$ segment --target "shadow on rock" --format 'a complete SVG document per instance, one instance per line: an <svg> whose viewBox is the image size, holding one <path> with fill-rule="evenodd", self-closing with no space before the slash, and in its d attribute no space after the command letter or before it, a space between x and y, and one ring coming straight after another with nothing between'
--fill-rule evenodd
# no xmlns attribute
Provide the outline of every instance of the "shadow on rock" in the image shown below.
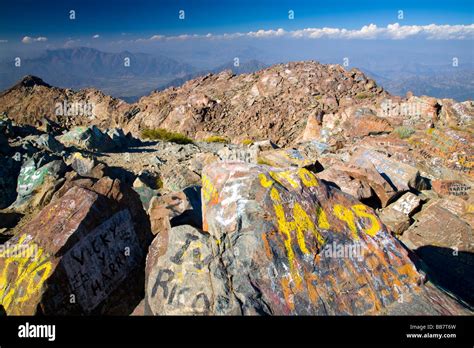
<svg viewBox="0 0 474 348"><path fill-rule="evenodd" d="M423 261L426 267L422 267L426 272L428 277L432 282L448 291L458 298L464 301L474 309L474 254L469 252L460 251L456 251L452 249L429 245L420 247L414 251Z"/></svg>

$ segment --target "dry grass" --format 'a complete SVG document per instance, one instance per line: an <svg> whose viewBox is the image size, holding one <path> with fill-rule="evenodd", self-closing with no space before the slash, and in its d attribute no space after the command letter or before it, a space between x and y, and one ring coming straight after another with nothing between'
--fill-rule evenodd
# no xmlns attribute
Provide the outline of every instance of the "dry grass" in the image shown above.
<svg viewBox="0 0 474 348"><path fill-rule="evenodd" d="M142 137L148 139L154 140L158 140L180 144L188 144L193 143L193 140L189 138L185 135L180 133L175 132L171 132L165 129L144 129L141 133Z"/></svg>
<svg viewBox="0 0 474 348"><path fill-rule="evenodd" d="M211 136L203 140L208 143L226 143L226 144L230 142L230 140L228 138L220 136Z"/></svg>

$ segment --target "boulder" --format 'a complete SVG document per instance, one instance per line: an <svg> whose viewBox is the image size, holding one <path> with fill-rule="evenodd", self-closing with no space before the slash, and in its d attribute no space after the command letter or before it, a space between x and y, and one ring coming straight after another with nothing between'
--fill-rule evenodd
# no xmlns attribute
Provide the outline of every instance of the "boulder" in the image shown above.
<svg viewBox="0 0 474 348"><path fill-rule="evenodd" d="M257 163L279 168L296 167L303 167L310 166L314 165L316 161L311 159L305 158L301 153L301 152L295 149L274 149L276 150L263 151L258 153Z"/></svg>
<svg viewBox="0 0 474 348"><path fill-rule="evenodd" d="M409 254L387 230L371 209L350 196L325 184L305 168L281 170L238 162L214 163L204 168L202 190L203 212L203 230L210 234L191 237L206 245L206 254L214 251L205 272L210 271L210 289L217 285L216 293L200 288L198 293L187 293L188 298L196 298L202 291L209 299L209 314L235 314L235 303L237 298L242 314L378 314L393 308L400 298L410 301L416 300L426 303L423 278L410 259ZM417 314L463 313L463 308L441 293L446 305L433 303ZM164 280L174 279L172 273L157 276L156 286L162 294ZM170 243L158 243L159 255L167 254ZM183 246L180 250L188 250L190 243L181 238L179 244ZM203 260L204 252L193 251L196 260ZM187 272L178 274L189 283ZM175 314L188 312L187 307L183 307L183 312L173 309ZM170 297L173 289L168 287L167 293ZM177 237L172 232L168 238Z"/></svg>
<svg viewBox="0 0 474 348"><path fill-rule="evenodd" d="M179 315L242 314L237 298L233 295L230 281L225 278L224 266L218 262L212 262L217 260L217 244L213 237L206 233L188 225L174 227L168 232L158 234L150 247L147 258L146 267L145 315Z"/></svg>
<svg viewBox="0 0 474 348"><path fill-rule="evenodd" d="M324 112L318 110L318 111L309 115L307 121L304 131L302 135L301 141L319 141L321 137L322 122L323 120Z"/></svg>
<svg viewBox="0 0 474 348"><path fill-rule="evenodd" d="M191 170L184 165L173 165L165 168L162 173L163 188L167 191L172 192L177 192L182 190L187 187L200 183L200 176L196 173Z"/></svg>
<svg viewBox="0 0 474 348"><path fill-rule="evenodd" d="M393 209L383 209L378 215L383 223L385 224L389 231L395 234L401 234L410 227L411 221L409 216L398 211Z"/></svg>
<svg viewBox="0 0 474 348"><path fill-rule="evenodd" d="M323 180L328 183L331 183L337 186L340 190L353 196L359 200L364 199L368 199L372 197L372 193L371 188L368 184L357 179L352 178L345 171L338 170L334 167L331 167L317 174L318 178Z"/></svg>
<svg viewBox="0 0 474 348"><path fill-rule="evenodd" d="M38 148L46 150L53 153L58 153L58 154L64 151L64 145L62 144L58 141L50 134L42 134L34 140L34 143Z"/></svg>
<svg viewBox="0 0 474 348"><path fill-rule="evenodd" d="M401 239L411 250L421 246L430 245L443 248L455 249L461 251L474 252L474 238L473 231L469 224L448 210L437 204L431 204L414 216L416 222L402 235Z"/></svg>
<svg viewBox="0 0 474 348"><path fill-rule="evenodd" d="M155 190L150 187L138 177L133 183L133 190L138 193L141 201L146 212L149 208L151 200L156 196L159 195L158 190Z"/></svg>
<svg viewBox="0 0 474 348"><path fill-rule="evenodd" d="M21 232L10 240L1 252L0 267L3 270L0 283L0 303L9 315L53 314L58 315L73 314L77 315L92 314L130 314L142 297L144 282L143 266L145 255L151 236L147 217L136 194L116 180L104 178L94 183L89 189L72 185L69 190L55 199L22 228Z"/></svg>
<svg viewBox="0 0 474 348"><path fill-rule="evenodd" d="M115 149L116 145L108 135L104 133L98 128L94 126L89 127L76 127L66 133L56 138L63 144L67 146L74 146L78 148L90 151L106 152Z"/></svg>
<svg viewBox="0 0 474 348"><path fill-rule="evenodd" d="M129 133L125 134L123 130L120 128L114 128L107 130L107 132L106 133L114 143L117 149L118 148L123 148L121 149L131 146L138 146L141 142L137 139L133 138L133 136Z"/></svg>
<svg viewBox="0 0 474 348"><path fill-rule="evenodd" d="M418 169L407 164L396 161L385 155L374 150L366 149L361 149L355 152L352 158L352 163L360 167L367 168L372 164L387 182L397 191L407 191L411 188L419 190L425 189L427 185L420 175Z"/></svg>
<svg viewBox="0 0 474 348"><path fill-rule="evenodd" d="M443 288L459 299L467 303L474 309L474 269L474 239L473 228L465 221L435 202L415 216L416 221L400 238L402 242L419 256L427 267L426 272L430 280Z"/></svg>
<svg viewBox="0 0 474 348"><path fill-rule="evenodd" d="M410 217L419 209L422 203L422 199L416 195L410 192L404 194L393 203L389 205L383 209L378 214L383 223L385 224L392 233L398 234L402 234L410 225L412 221Z"/></svg>
<svg viewBox="0 0 474 348"><path fill-rule="evenodd" d="M422 199L416 195L410 192L407 192L400 197L397 201L389 205L386 209L391 210L397 211L407 216L411 216L421 205Z"/></svg>
<svg viewBox="0 0 474 348"><path fill-rule="evenodd" d="M26 208L29 204L31 198L40 192L44 195L53 188L57 186L56 180L60 179L66 170L66 165L61 159L53 160L43 165L42 165L41 160L36 162L33 157L22 165L18 179L17 188L17 198L12 207L21 210ZM44 190L40 190L44 184L48 189Z"/></svg>
<svg viewBox="0 0 474 348"><path fill-rule="evenodd" d="M201 191L200 186L191 186L180 192L176 192L160 196L156 196L151 199L148 210L148 214L151 222L151 227L153 234L157 234L172 227L180 225L190 225L198 228L202 228Z"/></svg>
<svg viewBox="0 0 474 348"><path fill-rule="evenodd" d="M375 112L370 109L366 108L358 108L354 113L353 117L348 120L344 122L342 126L348 136L353 137L363 137L371 135L377 135L390 132L394 129L389 122L384 118L376 116Z"/></svg>
<svg viewBox="0 0 474 348"><path fill-rule="evenodd" d="M80 152L76 152L72 154L70 162L71 162L71 166L79 175L84 176L89 176L91 173L96 164L96 161L92 158L84 157Z"/></svg>
<svg viewBox="0 0 474 348"><path fill-rule="evenodd" d="M388 181L384 179L384 178L371 163L366 163L366 166L362 168L349 163L344 165L335 165L331 167L333 170L344 173L351 178L358 180L362 183L372 188L380 202L381 207L385 207L390 201L392 201L397 194L396 190L392 187Z"/></svg>
<svg viewBox="0 0 474 348"><path fill-rule="evenodd" d="M459 180L432 180L431 182L432 188L435 192L442 196L456 196L467 199L467 197L473 194L472 187L469 183L463 182Z"/></svg>
<svg viewBox="0 0 474 348"><path fill-rule="evenodd" d="M440 121L446 125L451 126L467 126L472 128L474 125L474 103L471 101L466 101L458 103L444 102L440 112Z"/></svg>

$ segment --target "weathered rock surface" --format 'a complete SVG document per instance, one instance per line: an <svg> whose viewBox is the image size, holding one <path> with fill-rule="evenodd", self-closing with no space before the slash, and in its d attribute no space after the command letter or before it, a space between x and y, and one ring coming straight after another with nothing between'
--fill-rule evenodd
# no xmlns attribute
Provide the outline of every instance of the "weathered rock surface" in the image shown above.
<svg viewBox="0 0 474 348"><path fill-rule="evenodd" d="M113 127L122 123L126 113L129 109L129 105L123 101L106 95L98 90L90 88L81 90L77 92L70 89L65 89L53 87L49 85L39 78L34 76L26 76L14 86L0 93L0 111L8 113L9 117L19 124L28 124L33 125L44 120L45 114L52 121L68 127L79 125L84 125L88 126L92 124L98 125L102 127ZM89 104L92 109L92 113L77 112L72 106L79 105L83 107Z"/></svg>
<svg viewBox="0 0 474 348"><path fill-rule="evenodd" d="M203 228L207 233L183 226L158 235L154 241L147 259L147 290L146 297L148 313L160 314L376 314L391 310L400 298L421 303L424 308L419 314L463 313L463 309L438 290L434 294L443 298L442 303L426 305L430 297L423 283L423 276L418 273L408 254L398 241L390 235L372 210L352 197L325 185L306 169L279 170L240 162L228 162L224 164L211 164L204 169L202 194L203 204Z"/></svg>
<svg viewBox="0 0 474 348"><path fill-rule="evenodd" d="M165 230L169 230L172 226L185 225L190 225L198 228L202 228L201 191L200 186L191 186L180 192L175 192L161 196L156 196L151 199L148 210L148 213L150 217L151 229L154 234L157 234Z"/></svg>
<svg viewBox="0 0 474 348"><path fill-rule="evenodd" d="M151 246L147 258L147 265L146 272L147 276L145 306L145 314L164 315L179 315L242 314L238 301L232 294L232 290L225 276L222 265L218 262L211 262L216 259L217 243L210 235L187 225L172 227L169 232L160 234L156 237Z"/></svg>
<svg viewBox="0 0 474 348"><path fill-rule="evenodd" d="M391 185L396 191L406 191L411 188L421 190L426 187L424 182L421 177L419 172L415 167L393 160L386 156L376 151L362 149L353 156L352 162L360 167L368 167L371 163L377 170Z"/></svg>
<svg viewBox="0 0 474 348"><path fill-rule="evenodd" d="M59 179L64 173L66 169L66 166L63 161L59 159L50 161L50 162L42 165L41 160L37 161L33 158L32 159L24 163L19 174L17 188L17 198L13 205L14 208L20 210L25 209L28 202L33 196L46 191L41 191L42 186L47 183L54 187L56 186L55 181Z"/></svg>
<svg viewBox="0 0 474 348"><path fill-rule="evenodd" d="M65 145L70 146L74 146L81 149L92 151L98 151L100 152L113 150L116 146L112 139L105 133L95 126L90 127L76 127L71 130L63 135L58 137L58 140Z"/></svg>
<svg viewBox="0 0 474 348"><path fill-rule="evenodd" d="M31 221L25 226L22 232L8 241L7 247L3 249L0 264L2 271L0 282L0 302L8 314L18 315L45 314L129 314L138 303L143 287L143 275L140 270L143 263L149 239L149 223L138 199L133 192L121 186L119 182L105 178L95 183L88 189L74 186L47 206Z"/></svg>
<svg viewBox="0 0 474 348"><path fill-rule="evenodd" d="M227 71L214 75L209 75L189 81L179 88L173 88L141 98L136 107L140 110L129 123L130 130L136 132L140 129L161 127L191 135L196 135L200 139L210 134L220 134L232 139L270 139L280 145L285 145L299 138L305 128L307 120L313 118L314 114L323 111L327 113L338 110L340 104L365 105L382 98L388 94L356 69L348 71L337 65L324 65L314 62L296 62L285 64L280 64L252 74L234 75Z"/></svg>
<svg viewBox="0 0 474 348"><path fill-rule="evenodd" d="M0 259L0 304L10 314L156 314L472 314L459 304L473 304L472 230L474 226L473 165L473 103L409 95L405 98L390 96L358 70L309 62L280 64L253 74L235 76L227 72L197 78L180 87L154 93L131 105L89 89L77 92L52 87L37 78L29 76L0 96L0 245L9 256ZM163 128L188 135L195 140L190 144L135 139L144 128ZM74 103L94 106L91 115L68 115ZM122 260L121 251L128 246L135 255ZM145 258L150 239L154 238L145 270ZM64 109L56 113L56 103ZM24 249L26 255L13 253Z"/></svg>
<svg viewBox="0 0 474 348"><path fill-rule="evenodd" d="M474 298L473 294L474 284L474 238L473 229L468 223L438 204L431 204L415 216L415 222L400 238L402 242L419 255L429 268L429 274L435 282L447 289L474 307Z"/></svg>

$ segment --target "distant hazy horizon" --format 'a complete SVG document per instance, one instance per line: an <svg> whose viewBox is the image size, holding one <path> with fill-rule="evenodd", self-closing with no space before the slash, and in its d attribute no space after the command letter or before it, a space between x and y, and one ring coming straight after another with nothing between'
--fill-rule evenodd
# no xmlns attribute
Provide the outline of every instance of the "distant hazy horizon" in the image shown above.
<svg viewBox="0 0 474 348"><path fill-rule="evenodd" d="M292 61L311 60L361 69L393 94L403 94L412 89L414 93L465 100L474 98L474 46L473 1L446 2L442 1L391 1L377 2L367 1L330 3L326 1L261 1L256 4L251 1L232 2L205 0L197 2L159 1L67 1L59 4L53 1L39 2L24 0L16 2L0 13L0 20L3 24L0 30L0 88L5 89L23 75L36 74L48 82L62 87L79 88L90 85L118 97L136 97L200 73L234 65L238 72L247 72L266 66ZM93 53L80 59L57 55L58 50L85 47L118 55L116 57ZM127 69L121 69L118 57L124 60L127 52L135 56ZM19 57L22 63L19 67L15 63ZM88 66L98 67L92 73ZM248 65L238 71L239 64ZM138 67L133 64L147 65Z"/></svg>

